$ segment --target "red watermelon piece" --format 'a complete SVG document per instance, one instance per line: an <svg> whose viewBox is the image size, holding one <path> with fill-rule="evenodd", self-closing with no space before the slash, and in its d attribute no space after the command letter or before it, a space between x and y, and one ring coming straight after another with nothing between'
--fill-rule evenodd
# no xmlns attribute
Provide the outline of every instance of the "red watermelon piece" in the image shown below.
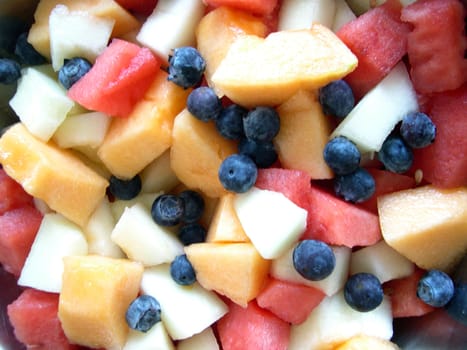
<svg viewBox="0 0 467 350"><path fill-rule="evenodd" d="M209 6L215 7L226 6L235 8L249 12L253 14L263 16L271 14L274 10L278 4L278 0L205 0L204 2Z"/></svg>
<svg viewBox="0 0 467 350"><path fill-rule="evenodd" d="M453 91L436 94L430 100L428 113L438 129L434 143L424 148L414 150L414 163L412 171L418 169L422 169L424 179L438 187L449 188L467 185L467 84L464 84L462 87Z"/></svg>
<svg viewBox="0 0 467 350"><path fill-rule="evenodd" d="M3 266L5 270L17 276L19 276L24 265L26 259L41 223L42 219L42 214L35 208L29 205L13 209L0 216L0 262Z"/></svg>
<svg viewBox="0 0 467 350"><path fill-rule="evenodd" d="M415 89L422 93L430 93L456 89L467 81L467 61L464 57L464 53L467 47L467 39L464 32L464 8L461 2L457 0L419 0L403 9L401 13L401 19L414 27L408 36L408 55L411 68L410 73Z"/></svg>
<svg viewBox="0 0 467 350"><path fill-rule="evenodd" d="M148 16L151 14L157 3L157 0L143 0L145 1L137 0L116 0L117 3L128 11L133 13L140 14L144 16Z"/></svg>
<svg viewBox="0 0 467 350"><path fill-rule="evenodd" d="M7 313L10 321L14 329L14 334L18 340L29 347L36 349L45 349L78 350L79 346L69 344L61 326L58 316L58 312L59 294L45 292L33 289L25 289L22 293L16 300L7 307Z"/></svg>
<svg viewBox="0 0 467 350"><path fill-rule="evenodd" d="M276 316L272 313L259 307L254 300L244 308L232 302L228 303L229 312L217 322L217 329L219 337L223 350L254 350L263 349L286 350L288 345L290 333L290 325Z"/></svg>
<svg viewBox="0 0 467 350"><path fill-rule="evenodd" d="M5 171L0 167L0 215L4 214L8 210L26 205L33 205L33 200L32 196L25 192L21 185L7 175Z"/></svg>
<svg viewBox="0 0 467 350"><path fill-rule="evenodd" d="M416 294L417 286L420 279L425 273L427 271L416 267L414 271L410 276L403 278L389 281L383 284L383 288L386 295L390 296L391 300L392 313L394 318L420 316L424 315L435 310L435 308L425 303L418 298Z"/></svg>
<svg viewBox="0 0 467 350"><path fill-rule="evenodd" d="M268 310L284 321L293 324L299 324L305 321L310 313L323 299L325 295L322 291L312 287L307 286L270 278L262 292L257 297L257 302L260 307Z"/></svg>
<svg viewBox="0 0 467 350"><path fill-rule="evenodd" d="M124 117L128 116L137 102L142 98L152 82L160 66L160 61L146 48L142 48L135 44L115 38L111 43L97 59L90 71L71 87L68 92L69 97L88 109L98 111L113 116Z"/></svg>
<svg viewBox="0 0 467 350"><path fill-rule="evenodd" d="M407 53L407 38L410 28L408 24L400 22L400 13L402 6L398 0L388 0L383 5L373 8L362 15L342 26L336 34L350 49L358 57L358 65L356 69L345 78L351 87L357 100L359 99L380 82L402 58Z"/></svg>

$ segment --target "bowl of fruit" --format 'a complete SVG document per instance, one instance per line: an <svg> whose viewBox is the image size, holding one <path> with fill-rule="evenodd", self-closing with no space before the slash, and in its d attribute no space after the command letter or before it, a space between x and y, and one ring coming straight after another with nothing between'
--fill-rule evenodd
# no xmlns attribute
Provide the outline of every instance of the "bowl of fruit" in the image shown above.
<svg viewBox="0 0 467 350"><path fill-rule="evenodd" d="M0 3L0 165L0 347L4 349L178 349L182 350L361 349L465 349L467 342L467 118L466 2L457 0L258 0L244 1L222 0L21 0Z"/></svg>

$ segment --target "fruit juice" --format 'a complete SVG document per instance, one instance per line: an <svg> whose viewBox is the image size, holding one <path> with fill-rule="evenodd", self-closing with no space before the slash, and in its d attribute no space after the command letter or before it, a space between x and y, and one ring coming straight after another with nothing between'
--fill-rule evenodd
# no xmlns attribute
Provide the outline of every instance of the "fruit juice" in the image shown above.
<svg viewBox="0 0 467 350"><path fill-rule="evenodd" d="M343 0L304 2L289 0L229 1L165 0L84 2L41 0L27 39L45 60L39 66L22 62L21 80L15 85L0 85L9 115L19 114L20 122L3 130L0 145L3 230L0 239L2 317L14 324L1 329L0 342L6 349L21 349L23 345L59 349L148 349L156 344L160 349L288 349L419 348L460 349L465 346L465 290L465 268L467 201L465 147L466 76L465 2L434 0L372 2ZM418 283L428 270L446 271L463 294L445 307L431 307L417 295ZM124 318L129 306L140 295L152 296L159 308L156 324L145 330ZM352 277L364 272L373 275L371 291L380 288L376 304L348 301ZM434 122L431 139L403 139L405 115L423 112ZM71 68L87 70L77 82L60 79L62 58L78 57L86 59ZM351 95L326 105L325 88L337 81L343 86L330 89L352 88ZM312 249L327 263L311 272L296 257ZM163 199L188 213L186 202L195 201L187 215L174 221L160 208ZM226 118L242 114L241 132L219 123L222 112ZM431 65L420 59L446 42L443 57L433 56ZM343 147L351 156L337 159L332 148ZM391 153L397 147L408 152L393 160ZM430 11L444 11L444 21L429 15ZM425 45L424 35L433 37L434 45ZM179 273L187 265L196 276ZM190 74L177 66L185 64L190 61ZM32 222L27 228L20 228L23 221ZM8 116L8 126L17 119Z"/></svg>

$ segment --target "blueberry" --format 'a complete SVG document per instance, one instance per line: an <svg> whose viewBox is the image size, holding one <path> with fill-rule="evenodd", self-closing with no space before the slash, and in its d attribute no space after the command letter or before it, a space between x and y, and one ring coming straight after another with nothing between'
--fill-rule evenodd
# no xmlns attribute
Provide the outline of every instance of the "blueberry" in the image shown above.
<svg viewBox="0 0 467 350"><path fill-rule="evenodd" d="M323 156L326 163L337 175L343 175L348 174L356 170L359 166L361 155L356 145L346 137L340 136L330 140L326 145L323 152Z"/></svg>
<svg viewBox="0 0 467 350"><path fill-rule="evenodd" d="M200 83L206 67L206 63L204 59L196 48L188 46L173 49L173 54L169 56L169 64L168 71L169 73L168 80L186 89L187 88L193 87Z"/></svg>
<svg viewBox="0 0 467 350"><path fill-rule="evenodd" d="M348 305L355 310L362 312L368 312L378 307L383 302L383 289L379 280L375 275L368 273L358 273L349 277L344 286L344 298Z"/></svg>
<svg viewBox="0 0 467 350"><path fill-rule="evenodd" d="M336 195L343 198L347 201L351 202L356 203L362 202L368 199L374 194L375 190L375 180L369 172L363 168L356 168L358 169L349 174L341 175L336 176L334 182L334 188Z"/></svg>
<svg viewBox="0 0 467 350"><path fill-rule="evenodd" d="M293 250L293 264L296 271L305 278L312 281L319 281L329 276L333 271L336 263L335 256L332 249L325 243L321 241L308 239L300 241Z"/></svg>
<svg viewBox="0 0 467 350"><path fill-rule="evenodd" d="M170 266L170 273L173 279L177 284L184 285L189 285L193 284L196 280L196 275L192 265L187 258L186 254L182 254L184 255L179 255L175 257Z"/></svg>
<svg viewBox="0 0 467 350"><path fill-rule="evenodd" d="M272 141L279 131L280 127L280 121L279 116L275 109L271 107L267 107L259 106L249 111L246 116L243 120L243 124L245 136L250 139L257 141L262 142Z"/></svg>
<svg viewBox="0 0 467 350"><path fill-rule="evenodd" d="M466 326L467 326L467 283L456 283L453 296L449 302L445 307L445 309L450 316L459 322Z"/></svg>
<svg viewBox="0 0 467 350"><path fill-rule="evenodd" d="M218 172L219 179L224 188L230 191L238 193L246 192L255 184L257 177L257 167L251 158L247 156L238 154L235 154L228 157L222 162Z"/></svg>
<svg viewBox="0 0 467 350"><path fill-rule="evenodd" d="M141 179L139 175L135 175L132 179L121 179L116 177L112 175L109 180L109 190L112 195L119 199L125 200L129 200L135 198L141 191L142 186Z"/></svg>
<svg viewBox="0 0 467 350"><path fill-rule="evenodd" d="M278 156L273 143L269 141L270 142L257 142L250 139L244 138L239 142L238 149L239 153L245 155L249 156L254 162L258 168L265 168L269 167L275 163L278 157Z"/></svg>
<svg viewBox="0 0 467 350"><path fill-rule="evenodd" d="M197 223L188 223L190 224L185 224L181 226L178 232L178 237L181 242L186 246L195 243L201 243L205 241L207 233L205 228L201 224Z"/></svg>
<svg viewBox="0 0 467 350"><path fill-rule="evenodd" d="M434 307L441 307L445 305L449 302L452 297L454 293L454 284L451 277L442 271L438 270L428 270L424 276L419 280L417 288L417 296L425 303Z"/></svg>
<svg viewBox="0 0 467 350"><path fill-rule="evenodd" d="M71 59L65 59L64 64L59 71L58 78L60 83L67 89L69 89L90 70L92 66L90 62L86 59L81 57L76 57Z"/></svg>
<svg viewBox="0 0 467 350"><path fill-rule="evenodd" d="M331 115L339 118L343 118L348 115L353 108L355 103L354 96L352 90L348 84L343 80L337 80L330 83L323 87L319 91L319 100L325 115Z"/></svg>
<svg viewBox="0 0 467 350"><path fill-rule="evenodd" d="M436 134L436 126L432 121L429 116L424 113L420 112L414 112L410 113L403 118L400 128L400 132L401 136L408 145L413 148L421 148L425 147L434 142Z"/></svg>
<svg viewBox="0 0 467 350"><path fill-rule="evenodd" d="M189 95L187 99L187 108L190 113L198 119L205 122L216 119L222 109L221 101L216 94L212 88L206 86L202 86L193 90Z"/></svg>
<svg viewBox="0 0 467 350"><path fill-rule="evenodd" d="M378 153L378 158L383 164L386 169L392 172L401 174L406 172L411 168L413 161L413 154L412 150L404 141L400 136L392 135L387 137Z"/></svg>
<svg viewBox="0 0 467 350"><path fill-rule="evenodd" d="M11 59L5 58L0 58L0 83L3 84L12 84L16 82L21 76L21 66L15 61Z"/></svg>
<svg viewBox="0 0 467 350"><path fill-rule="evenodd" d="M157 197L154 201L152 205L151 212L152 217L156 223L162 226L174 226L180 223L184 215L184 203L183 199L178 196L170 194L164 194Z"/></svg>
<svg viewBox="0 0 467 350"><path fill-rule="evenodd" d="M47 61L27 40L28 33L25 32L18 36L15 47L15 53L19 58L22 64L30 66L37 65L45 64Z"/></svg>
<svg viewBox="0 0 467 350"><path fill-rule="evenodd" d="M184 213L182 221L186 223L190 223L195 222L200 219L204 211L205 205L204 199L198 192L191 190L186 190L179 193L179 197L183 199L184 203Z"/></svg>
<svg viewBox="0 0 467 350"><path fill-rule="evenodd" d="M218 116L216 120L216 127L218 131L224 138L233 140L237 140L241 139L244 135L243 124L243 119L248 114L248 110L236 104L232 104L222 110Z"/></svg>
<svg viewBox="0 0 467 350"><path fill-rule="evenodd" d="M149 330L157 323L161 321L161 307L158 301L153 297L149 295L141 295L133 300L129 306L126 312L125 316L128 326L132 329L143 332L147 332Z"/></svg>

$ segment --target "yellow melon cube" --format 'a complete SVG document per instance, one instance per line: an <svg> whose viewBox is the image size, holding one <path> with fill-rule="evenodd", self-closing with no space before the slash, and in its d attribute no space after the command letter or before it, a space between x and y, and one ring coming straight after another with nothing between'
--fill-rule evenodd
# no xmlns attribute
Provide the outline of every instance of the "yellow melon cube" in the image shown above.
<svg viewBox="0 0 467 350"><path fill-rule="evenodd" d="M59 4L67 6L70 11L85 11L92 15L103 18L115 19L115 24L111 36L114 37L119 37L127 33L140 27L139 21L116 2L112 0L41 0L38 5L34 14L34 22L31 27L28 36L28 42L32 44L36 50L49 60L51 56L50 49L49 20L49 16L55 6Z"/></svg>
<svg viewBox="0 0 467 350"><path fill-rule="evenodd" d="M91 214L105 195L108 181L83 163L72 152L61 149L52 143L45 143L32 135L22 123L17 123L6 131L0 139L0 161L8 175L21 184L27 193L44 201L52 209L60 213L78 225L84 226Z"/></svg>
<svg viewBox="0 0 467 350"><path fill-rule="evenodd" d="M185 247L185 251L190 262L195 270L198 282L206 289L215 291L227 297L241 306L246 307L248 302L252 300L261 292L267 277L270 265L270 260L263 259L251 243L196 243Z"/></svg>
<svg viewBox="0 0 467 350"><path fill-rule="evenodd" d="M58 315L63 329L70 342L94 348L117 349L122 349L126 341L129 329L125 319L125 314L129 305L138 295L144 268L142 264L125 259L118 259L93 255L85 256L72 256L64 258L63 288L60 294Z"/></svg>
<svg viewBox="0 0 467 350"><path fill-rule="evenodd" d="M427 269L440 269L448 272L464 255L467 249L467 187L451 189L439 189L429 185L391 193L378 198L378 209L382 234L387 243L397 251L422 268Z"/></svg>
<svg viewBox="0 0 467 350"><path fill-rule="evenodd" d="M351 338L342 344L336 347L334 350L396 350L400 349L396 344L388 340L376 337L365 335L358 335L360 336L355 336Z"/></svg>
<svg viewBox="0 0 467 350"><path fill-rule="evenodd" d="M288 100L277 108L280 118L280 129L279 134L275 137L274 142L282 167L306 171L313 179L329 179L333 177L333 173L324 160L323 155L324 148L329 139L332 129L330 118L324 115L316 93L300 90Z"/></svg>
<svg viewBox="0 0 467 350"><path fill-rule="evenodd" d="M155 159L169 149L172 141L172 130L175 117L184 107L190 90L186 90L167 80L167 73L161 70L141 101L137 104L130 115L125 118L114 118L103 142L99 147L98 155L102 161L114 175L123 178L131 178L142 170Z"/></svg>
<svg viewBox="0 0 467 350"><path fill-rule="evenodd" d="M235 143L222 137L217 130L214 123L208 123L198 120L185 109L175 119L172 136L171 159L171 167L179 179L188 187L202 192L209 197L219 197L227 193L220 182L218 175L218 170L223 160L230 155L237 152L237 148Z"/></svg>

